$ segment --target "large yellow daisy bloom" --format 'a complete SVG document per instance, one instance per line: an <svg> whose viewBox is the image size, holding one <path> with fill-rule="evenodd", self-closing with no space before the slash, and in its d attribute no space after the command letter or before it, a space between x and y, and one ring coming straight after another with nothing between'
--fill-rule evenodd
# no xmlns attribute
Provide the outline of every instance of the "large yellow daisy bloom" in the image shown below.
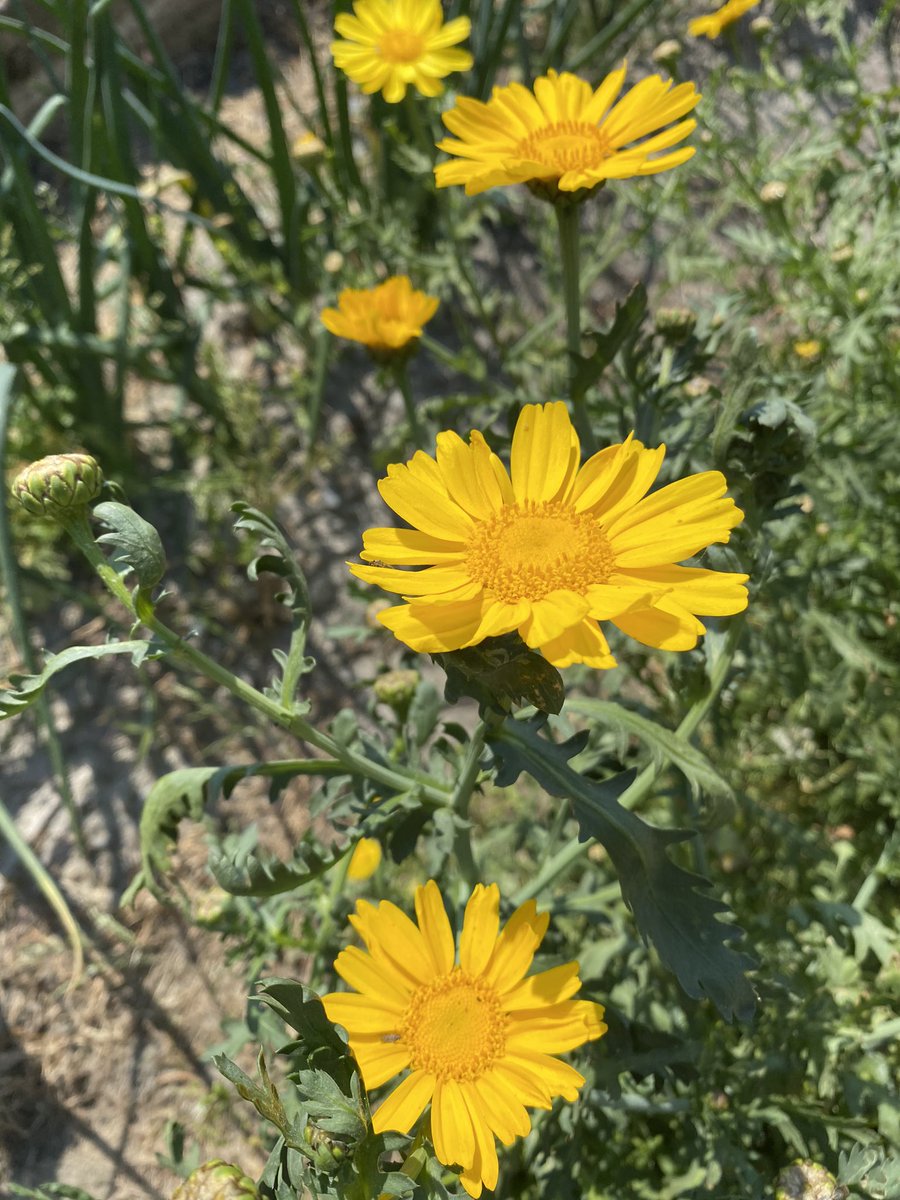
<svg viewBox="0 0 900 1200"><path fill-rule="evenodd" d="M374 352L399 351L421 335L423 327L434 314L439 304L438 298L413 288L408 276L394 276L377 286L366 289L345 289L340 293L337 307L324 308L320 318L324 326L334 335L362 343Z"/></svg>
<svg viewBox="0 0 900 1200"><path fill-rule="evenodd" d="M469 52L452 48L469 36L471 25L469 18L461 16L444 24L440 0L354 0L354 15L343 13L335 18L335 30L344 39L332 43L330 48L335 64L368 94L381 91L386 101L396 103L404 99L408 85L412 85L424 96L438 96L444 91L441 79L453 72L467 70L474 62Z"/></svg>
<svg viewBox="0 0 900 1200"><path fill-rule="evenodd" d="M606 1033L601 1004L572 998L580 987L577 961L525 977L548 926L549 914L538 914L533 900L518 908L500 932L498 885L477 885L466 907L457 960L453 935L438 886L431 880L415 892L417 925L392 903L359 901L351 922L369 951L350 946L339 954L334 969L356 992L327 994L322 1000L329 1019L344 1027L367 1090L409 1071L372 1114L375 1132L395 1130L406 1134L430 1102L432 1142L441 1163L462 1166L461 1182L472 1198L497 1185L498 1169L495 1136L506 1146L531 1130L526 1106L549 1109L555 1096L574 1101L585 1078L556 1057Z"/></svg>
<svg viewBox="0 0 900 1200"><path fill-rule="evenodd" d="M761 0L728 0L725 4L714 12L691 20L688 27L689 34L696 37L705 36L709 39L714 39L720 36L723 29L737 20L746 12L757 5Z"/></svg>
<svg viewBox="0 0 900 1200"><path fill-rule="evenodd" d="M468 445L453 431L438 434L435 459L420 450L408 463L391 465L378 487L384 501L413 528L374 528L364 533L363 564L348 564L358 578L403 596L407 603L380 612L377 619L413 650L434 654L466 647L515 630L557 667L582 662L601 669L617 665L598 623L606 619L643 644L668 650L689 650L706 630L697 615L730 615L747 607L746 575L675 564L717 542L725 542L744 515L726 495L726 480L717 470L693 475L646 495L661 467L666 447L649 449L632 437L598 452L580 467L580 443L563 402L523 406L513 436L509 474L478 431L472 431Z"/></svg>
<svg viewBox="0 0 900 1200"><path fill-rule="evenodd" d="M493 187L526 182L554 183L562 193L594 188L607 180L653 174L676 166L694 155L692 146L671 150L697 127L694 119L678 120L693 109L701 98L691 82L674 86L656 74L642 80L616 103L625 80L625 66L609 74L596 90L576 75L551 71L534 81L533 92L517 82L495 89L487 103L462 96L442 119L455 138L444 138L437 146L455 158L435 167L437 187L461 184L470 196Z"/></svg>

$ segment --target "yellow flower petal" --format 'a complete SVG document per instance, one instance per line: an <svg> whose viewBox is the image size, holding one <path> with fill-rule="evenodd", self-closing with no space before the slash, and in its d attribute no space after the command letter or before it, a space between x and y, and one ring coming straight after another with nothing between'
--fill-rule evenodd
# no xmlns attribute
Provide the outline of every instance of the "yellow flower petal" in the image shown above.
<svg viewBox="0 0 900 1200"><path fill-rule="evenodd" d="M542 405L528 405L521 410L514 433L511 451L511 476L515 497L520 502L554 500L566 487L577 469L580 455L579 443L564 402L555 402Z"/></svg>
<svg viewBox="0 0 900 1200"><path fill-rule="evenodd" d="M578 976L579 966L577 962L571 962L526 978L504 995L504 1008L508 1011L525 1010L549 1006L567 1000L578 991L580 984Z"/></svg>
<svg viewBox="0 0 900 1200"><path fill-rule="evenodd" d="M477 884L466 907L460 939L460 964L463 970L474 976L482 974L490 958L497 940L499 925L499 890L496 884L487 885Z"/></svg>
<svg viewBox="0 0 900 1200"><path fill-rule="evenodd" d="M347 947L338 956L335 962L335 970L350 986L358 991L376 996L381 1004L398 1012L403 1011L408 1003L409 984L396 972L388 974L382 966L376 966L368 955L356 947Z"/></svg>
<svg viewBox="0 0 900 1200"><path fill-rule="evenodd" d="M436 1084L435 1077L425 1072L414 1070L382 1102L372 1115L373 1132L380 1133L391 1130L406 1134L431 1100Z"/></svg>
<svg viewBox="0 0 900 1200"><path fill-rule="evenodd" d="M352 1049L359 1069L369 1089L377 1088L402 1072L410 1065L409 1049L401 1043L385 1042L358 1035L351 1035L353 1039Z"/></svg>
<svg viewBox="0 0 900 1200"><path fill-rule="evenodd" d="M473 1126L459 1082L451 1078L436 1083L432 1105L431 1123L435 1152L439 1160L447 1165L456 1164L469 1168L474 1161L476 1145Z"/></svg>
<svg viewBox="0 0 900 1200"><path fill-rule="evenodd" d="M424 887L417 889L415 902L418 924L436 973L439 975L448 973L452 967L455 955L454 938L440 892L434 881L428 881Z"/></svg>

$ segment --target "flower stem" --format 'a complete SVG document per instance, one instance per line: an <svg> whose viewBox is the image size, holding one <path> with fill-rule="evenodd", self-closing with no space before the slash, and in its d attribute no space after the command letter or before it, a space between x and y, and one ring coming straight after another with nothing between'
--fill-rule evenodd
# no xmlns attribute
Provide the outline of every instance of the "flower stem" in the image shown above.
<svg viewBox="0 0 900 1200"><path fill-rule="evenodd" d="M456 818L454 838L454 852L461 872L470 892L479 881L479 871L473 855L468 817L470 801L481 767L481 758L484 747L487 725L481 720L471 736L460 771L450 804Z"/></svg>
<svg viewBox="0 0 900 1200"><path fill-rule="evenodd" d="M592 454L596 448L582 389L576 386L576 375L581 353L581 302L579 236L580 205L571 203L555 205L561 258L566 326L566 344L568 360L569 393L573 411L573 419L584 449L588 454Z"/></svg>
<svg viewBox="0 0 900 1200"><path fill-rule="evenodd" d="M402 396L412 438L415 444L420 447L424 445L424 433L418 415L410 387L407 368L407 363L405 359L397 363L394 369L394 377L398 388Z"/></svg>
<svg viewBox="0 0 900 1200"><path fill-rule="evenodd" d="M82 512L80 520L67 522L66 529L112 594L181 662L192 667L276 724L341 763L349 774L363 776L391 790L401 792L415 790L421 803L428 807L445 807L451 799L450 789L426 773L397 765L389 767L338 743L328 735L316 729L289 708L259 691L208 656L190 642L183 639L157 618L151 597L145 589L138 588L132 596L118 573L108 562L94 540L86 517Z"/></svg>

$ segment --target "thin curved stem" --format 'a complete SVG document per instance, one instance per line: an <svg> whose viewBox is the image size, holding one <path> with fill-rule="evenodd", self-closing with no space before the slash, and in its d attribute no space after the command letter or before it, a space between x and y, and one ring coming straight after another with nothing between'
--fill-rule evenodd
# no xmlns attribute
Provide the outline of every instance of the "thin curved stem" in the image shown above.
<svg viewBox="0 0 900 1200"><path fill-rule="evenodd" d="M583 390L576 385L576 377L581 354L581 297L579 240L580 224L580 207L577 203L555 204L559 239L566 323L566 344L568 360L569 393L573 411L573 420L584 450L589 454L594 454L596 446L587 411Z"/></svg>
<svg viewBox="0 0 900 1200"><path fill-rule="evenodd" d="M426 773L398 766L388 767L338 743L328 735L314 728L289 708L270 698L208 656L191 643L181 638L156 616L150 593L140 588L131 594L119 574L108 562L93 539L86 515L83 511L79 517L65 522L66 529L112 594L180 661L193 667L210 680L223 686L236 697L275 723L342 764L349 774L362 776L394 791L402 792L415 789L422 803L430 807L444 807L450 798L451 790Z"/></svg>
<svg viewBox="0 0 900 1200"><path fill-rule="evenodd" d="M478 867L473 855L468 817L471 797L481 769L481 759L484 748L487 727L485 721L480 721L470 739L450 804L456 818L454 838L454 853L461 872L471 891L480 880Z"/></svg>

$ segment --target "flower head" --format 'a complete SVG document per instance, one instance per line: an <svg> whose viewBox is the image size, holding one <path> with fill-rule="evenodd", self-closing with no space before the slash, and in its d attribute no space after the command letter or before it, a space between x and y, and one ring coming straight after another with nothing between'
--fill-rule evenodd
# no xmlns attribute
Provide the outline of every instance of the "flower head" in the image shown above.
<svg viewBox="0 0 900 1200"><path fill-rule="evenodd" d="M669 150L689 135L697 125L693 119L681 120L701 99L692 82L674 86L657 75L643 79L616 103L625 79L625 66L607 76L596 90L574 74L551 71L534 82L533 91L517 83L495 88L488 102L459 97L454 108L442 115L445 124L456 137L443 139L437 146L455 158L434 168L438 187L463 184L471 196L493 187L521 183L552 186L565 193L594 188L609 179L653 174L679 165L694 154L692 146Z"/></svg>
<svg viewBox="0 0 900 1200"><path fill-rule="evenodd" d="M564 402L523 406L513 436L509 474L479 431L472 431L468 445L453 431L438 434L435 459L420 450L406 465L392 464L378 486L384 501L413 528L374 528L364 533L363 564L351 564L351 571L360 579L402 595L407 603L381 611L377 619L413 650L434 654L460 649L515 630L557 667L579 662L602 668L616 666L598 622L606 619L643 644L669 650L689 650L706 630L697 615L731 615L746 608L745 575L676 564L716 542L725 542L744 515L726 495L726 480L717 470L692 475L647 495L660 469L666 448L647 449L632 436L597 453L580 468L580 445Z"/></svg>
<svg viewBox="0 0 900 1200"><path fill-rule="evenodd" d="M376 1088L403 1072L409 1072L373 1112L374 1131L408 1131L430 1102L431 1134L437 1158L446 1165L460 1164L463 1186L473 1198L497 1184L498 1171L495 1136L507 1145L530 1132L530 1119L525 1106L549 1109L556 1095L573 1102L584 1079L578 1072L555 1057L605 1033L602 1005L572 998L580 986L577 961L525 977L548 926L548 914L537 915L534 900L518 908L503 928L499 929L499 890L495 884L476 886L466 907L457 959L453 935L437 884L429 880L414 896L418 926L390 901L374 905L360 900L351 921L369 952L351 946L339 954L334 968L356 993L333 993L322 998L329 1019L344 1026L367 1089Z"/></svg>
<svg viewBox="0 0 900 1200"><path fill-rule="evenodd" d="M369 838L361 838L356 844L351 855L347 871L347 878L355 882L362 882L370 878L376 871L382 860L382 848L377 839Z"/></svg>
<svg viewBox="0 0 900 1200"><path fill-rule="evenodd" d="M381 91L386 101L396 103L403 99L410 84L425 96L439 96L443 91L442 79L453 72L467 70L474 63L471 54L454 46L469 36L471 25L469 18L461 16L444 24L440 0L354 0L354 15L343 13L335 18L335 30L344 39L333 42L330 47L335 64L368 94Z"/></svg>
<svg viewBox="0 0 900 1200"><path fill-rule="evenodd" d="M49 455L29 465L18 474L12 485L13 494L29 513L60 519L83 509L100 494L103 482L103 474L96 460L90 455L79 453Z"/></svg>
<svg viewBox="0 0 900 1200"><path fill-rule="evenodd" d="M736 21L746 12L757 5L761 0L728 0L725 4L711 13L691 20L688 27L689 34L696 37L705 36L711 40L719 37L723 29Z"/></svg>
<svg viewBox="0 0 900 1200"><path fill-rule="evenodd" d="M408 276L395 276L370 289L345 289L340 294L337 308L325 308L321 315L321 321L332 334L362 343L377 356L391 356L402 351L421 334L423 327L434 314L439 304L438 298L413 289Z"/></svg>

